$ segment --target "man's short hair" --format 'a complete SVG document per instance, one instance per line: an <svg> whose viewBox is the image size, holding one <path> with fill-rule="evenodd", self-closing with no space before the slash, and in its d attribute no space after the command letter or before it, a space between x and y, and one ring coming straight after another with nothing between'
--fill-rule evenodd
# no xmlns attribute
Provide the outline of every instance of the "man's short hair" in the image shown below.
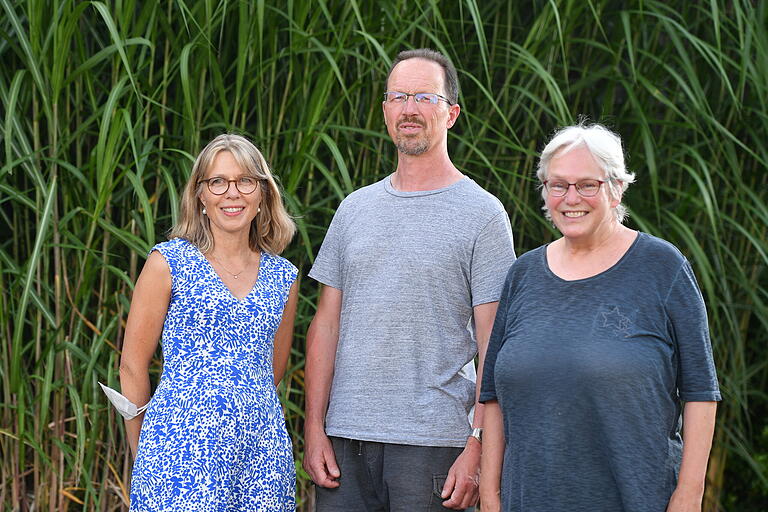
<svg viewBox="0 0 768 512"><path fill-rule="evenodd" d="M392 72L397 64L405 60L415 58L419 58L431 61L437 63L443 68L444 74L444 80L445 94L448 100L453 104L458 103L459 92L460 92L457 72L454 66L448 58L440 52L427 48L421 48L419 49L407 50L401 51L393 61L387 76L387 84ZM418 91L421 92L429 92L427 91Z"/></svg>

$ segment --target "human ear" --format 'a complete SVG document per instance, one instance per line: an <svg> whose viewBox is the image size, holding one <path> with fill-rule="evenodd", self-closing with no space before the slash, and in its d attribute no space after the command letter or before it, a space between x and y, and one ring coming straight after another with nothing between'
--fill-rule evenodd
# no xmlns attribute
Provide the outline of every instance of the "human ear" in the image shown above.
<svg viewBox="0 0 768 512"><path fill-rule="evenodd" d="M616 208L621 202L623 194L623 182L618 180L614 180L614 185L611 189L616 193L609 193L610 204L611 208Z"/></svg>
<svg viewBox="0 0 768 512"><path fill-rule="evenodd" d="M449 116L446 124L448 129L449 129L454 125L456 121L459 116L461 110L460 105L458 103L449 106Z"/></svg>

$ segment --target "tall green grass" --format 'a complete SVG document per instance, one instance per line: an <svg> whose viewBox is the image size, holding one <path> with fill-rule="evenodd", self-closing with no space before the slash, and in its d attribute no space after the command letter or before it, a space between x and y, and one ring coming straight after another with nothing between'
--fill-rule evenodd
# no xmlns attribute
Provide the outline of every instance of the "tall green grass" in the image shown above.
<svg viewBox="0 0 768 512"><path fill-rule="evenodd" d="M460 71L462 115L448 142L455 164L504 202L511 217L519 253L552 239L554 231L543 218L533 173L537 151L555 128L583 117L606 123L623 135L637 182L626 195L633 226L671 240L691 259L708 305L713 342L724 395L709 474L707 510L759 510L768 497L768 344L768 239L768 148L768 6L747 0L696 2L578 0L511 2L498 0L447 2L213 1L209 0L89 2L0 0L0 340L0 502L5 510L119 510L127 504L130 464L121 422L97 388L97 380L114 384L132 286L148 249L163 237L177 215L176 203L194 154L215 134L237 130L256 140L280 178L300 231L286 255L306 274L337 204L346 194L391 172L396 158L383 126L380 101L389 60L402 48L431 46L451 56ZM298 461L302 455L303 336L313 312L318 286L303 279L294 350L281 391ZM299 493L305 510L310 507L307 477L300 470Z"/></svg>

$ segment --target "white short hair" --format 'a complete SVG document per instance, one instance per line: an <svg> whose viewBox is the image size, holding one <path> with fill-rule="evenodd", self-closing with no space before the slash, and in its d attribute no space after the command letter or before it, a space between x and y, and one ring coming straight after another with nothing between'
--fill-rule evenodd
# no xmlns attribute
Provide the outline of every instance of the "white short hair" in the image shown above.
<svg viewBox="0 0 768 512"><path fill-rule="evenodd" d="M550 161L556 156L567 152L577 147L585 147L605 173L609 196L613 199L621 199L628 186L635 181L635 174L628 172L625 166L624 155L620 136L600 124L579 124L560 129L545 146L541 154L537 170L537 176L542 184L547 178ZM614 209L615 218L621 223L627 218L627 208L620 202ZM551 215L545 203L543 209L547 218L551 220ZM542 196L546 201L547 193L546 187L542 187Z"/></svg>

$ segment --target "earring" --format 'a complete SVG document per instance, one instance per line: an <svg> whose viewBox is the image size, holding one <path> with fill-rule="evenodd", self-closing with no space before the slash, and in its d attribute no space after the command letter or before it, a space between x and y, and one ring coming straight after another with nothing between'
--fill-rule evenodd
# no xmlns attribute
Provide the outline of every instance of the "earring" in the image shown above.
<svg viewBox="0 0 768 512"><path fill-rule="evenodd" d="M261 207L257 208L257 214L260 213L261 209L259 208Z"/></svg>
<svg viewBox="0 0 768 512"><path fill-rule="evenodd" d="M207 215L207 211L205 207L203 207L202 210L202 215Z"/></svg>

